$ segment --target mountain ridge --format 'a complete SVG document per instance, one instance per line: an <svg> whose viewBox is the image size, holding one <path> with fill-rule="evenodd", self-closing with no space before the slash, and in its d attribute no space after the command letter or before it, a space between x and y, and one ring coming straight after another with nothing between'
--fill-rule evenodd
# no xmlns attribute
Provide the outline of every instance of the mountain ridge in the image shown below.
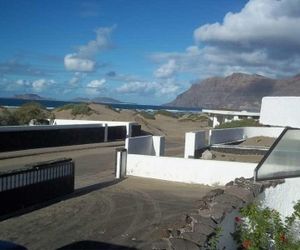
<svg viewBox="0 0 300 250"><path fill-rule="evenodd" d="M260 110L261 100L264 96L300 96L300 76L299 74L289 78L281 79L275 79L256 74L251 75L243 73L234 73L225 77L213 77L205 79L193 85L187 90L180 94L172 102L165 104L170 106L193 107L215 109L230 109L239 110L258 111Z"/></svg>

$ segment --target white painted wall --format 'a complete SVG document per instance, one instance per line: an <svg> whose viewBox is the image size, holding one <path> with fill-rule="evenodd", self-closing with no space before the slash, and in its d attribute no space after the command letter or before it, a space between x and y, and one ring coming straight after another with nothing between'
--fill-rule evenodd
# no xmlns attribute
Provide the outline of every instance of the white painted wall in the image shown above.
<svg viewBox="0 0 300 250"><path fill-rule="evenodd" d="M150 155L154 155L159 156L164 155L165 142L165 138L162 136L154 136L149 135L145 136L141 136L137 137L126 138L125 143L125 147L127 150L128 154Z"/></svg>
<svg viewBox="0 0 300 250"><path fill-rule="evenodd" d="M278 185L275 187L271 187L267 189L259 196L259 200L261 200L263 205L269 207L278 211L284 216L290 216L293 211L293 207L294 203L300 200L300 177L298 178L289 178L285 179L285 183Z"/></svg>
<svg viewBox="0 0 300 250"><path fill-rule="evenodd" d="M300 97L264 97L262 100L261 110L260 123L262 124L276 126L288 126L298 128L300 128L300 114L299 110L300 104Z"/></svg>
<svg viewBox="0 0 300 250"><path fill-rule="evenodd" d="M207 131L201 130L203 131L191 132L185 133L185 143L184 154L184 158L194 158L195 156L195 151L206 147L208 146L206 140L206 136L208 133Z"/></svg>
<svg viewBox="0 0 300 250"><path fill-rule="evenodd" d="M5 131L5 132L10 131L25 131L44 130L48 130L61 129L80 128L87 128L102 127L102 125L100 124L74 124L72 125L59 125L55 126L47 125L40 125L28 126L30 125L24 126L6 126L0 127L0 132Z"/></svg>
<svg viewBox="0 0 300 250"><path fill-rule="evenodd" d="M131 137L132 125L136 125L139 124L135 122L117 121L100 121L82 120L63 119L54 119L53 121L53 125L63 125L82 124L99 124L103 126L111 127L118 126L126 126L126 135L127 137Z"/></svg>
<svg viewBox="0 0 300 250"><path fill-rule="evenodd" d="M210 144L214 144L227 143L244 139L259 136L263 136L276 138L281 134L284 129L285 128L279 127L243 127L239 128L219 129L215 129L211 130L210 135Z"/></svg>
<svg viewBox="0 0 300 250"><path fill-rule="evenodd" d="M212 185L218 184L219 185L224 185L234 179L242 176L248 178L253 177L254 170L257 164L253 163L247 163L223 161L191 159L189 159L170 157L161 157L145 155L129 154L127 156L127 175L128 175L172 181L188 183L194 183Z"/></svg>
<svg viewBox="0 0 300 250"><path fill-rule="evenodd" d="M269 137L276 138L283 132L284 128L280 127L245 127L244 130L244 134L245 138L248 138L260 136L264 136Z"/></svg>

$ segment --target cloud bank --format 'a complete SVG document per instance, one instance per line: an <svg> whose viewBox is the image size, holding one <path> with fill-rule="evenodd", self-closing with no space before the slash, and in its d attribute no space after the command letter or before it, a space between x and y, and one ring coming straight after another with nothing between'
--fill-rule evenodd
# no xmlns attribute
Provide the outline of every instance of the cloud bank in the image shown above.
<svg viewBox="0 0 300 250"><path fill-rule="evenodd" d="M110 48L111 48L111 41L110 37L113 30L114 30L115 26L111 27L101 27L95 30L96 35L96 39L90 41L85 45L80 46L77 48L77 52L68 54L64 58L64 64L66 69L70 71L85 72L90 72L95 70L96 66L96 56L101 52Z"/></svg>
<svg viewBox="0 0 300 250"><path fill-rule="evenodd" d="M158 77L170 76L180 73L191 73L199 78L204 78L217 75L227 75L233 72L237 72L256 73L273 77L281 77L288 76L299 73L300 69L300 7L299 0L250 0L239 13L234 13L228 12L221 23L206 24L195 29L194 34L195 44L186 48L185 52L161 53L157 53L151 56L155 62L161 64L154 74Z"/></svg>

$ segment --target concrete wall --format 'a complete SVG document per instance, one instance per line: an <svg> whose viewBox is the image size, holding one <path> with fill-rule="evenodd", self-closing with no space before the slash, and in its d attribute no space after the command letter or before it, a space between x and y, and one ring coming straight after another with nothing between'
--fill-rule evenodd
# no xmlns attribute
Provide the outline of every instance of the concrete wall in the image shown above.
<svg viewBox="0 0 300 250"><path fill-rule="evenodd" d="M164 137L160 136L156 136L146 135L148 136L143 136L128 138L125 141L125 147L127 150L128 154L150 155L160 156L164 155L165 141Z"/></svg>
<svg viewBox="0 0 300 250"><path fill-rule="evenodd" d="M163 180L190 183L194 183L212 185L218 184L219 185L224 185L234 179L242 176L248 178L253 177L254 168L257 166L253 163L247 163L209 160L189 159L170 157L159 157L146 155L128 154L127 157L127 175L159 179Z"/></svg>
<svg viewBox="0 0 300 250"><path fill-rule="evenodd" d="M98 124L105 127L105 126L109 127L120 126L125 126L126 128L126 135L127 137L131 137L132 127L133 125L137 125L137 123L135 122L117 121L99 121L81 120L62 119L54 119L53 121L53 125L62 125L81 124Z"/></svg>
<svg viewBox="0 0 300 250"><path fill-rule="evenodd" d="M300 114L299 110L300 104L300 97L264 97L262 100L261 110L260 123L265 125L280 126L288 126L298 128L300 128Z"/></svg>
<svg viewBox="0 0 300 250"><path fill-rule="evenodd" d="M244 129L242 128L231 128L229 129L217 129L211 130L210 135L210 144L214 144L227 143L236 141L244 139Z"/></svg>
<svg viewBox="0 0 300 250"><path fill-rule="evenodd" d="M259 136L263 136L277 138L281 133L284 129L285 128L271 127L241 127L241 128L219 129L215 129L211 130L210 135L210 144L213 144L228 143L253 137Z"/></svg>
<svg viewBox="0 0 300 250"><path fill-rule="evenodd" d="M190 132L186 133L185 136L185 143L184 154L184 158L194 158L195 156L195 152L200 149L205 148L208 146L206 139L208 132L203 130L204 131Z"/></svg>
<svg viewBox="0 0 300 250"><path fill-rule="evenodd" d="M285 179L285 183L278 185L275 187L271 187L265 190L259 197L262 202L263 205L269 207L278 211L284 216L290 216L293 211L293 207L294 203L300 200L300 177L298 178L289 178Z"/></svg>

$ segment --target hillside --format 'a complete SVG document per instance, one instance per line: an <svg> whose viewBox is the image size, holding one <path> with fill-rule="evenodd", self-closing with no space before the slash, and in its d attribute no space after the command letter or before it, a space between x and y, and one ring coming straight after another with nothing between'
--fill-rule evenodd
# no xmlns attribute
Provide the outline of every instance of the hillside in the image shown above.
<svg viewBox="0 0 300 250"><path fill-rule="evenodd" d="M300 76L298 75L290 78L282 79L275 79L269 78L259 75L252 75L239 73L235 73L226 77L214 77L206 79L196 84L193 84L188 90L177 96L175 100L167 104L171 106L186 107L194 107L213 108L255 111L259 111L262 97L267 96L300 96Z"/></svg>

